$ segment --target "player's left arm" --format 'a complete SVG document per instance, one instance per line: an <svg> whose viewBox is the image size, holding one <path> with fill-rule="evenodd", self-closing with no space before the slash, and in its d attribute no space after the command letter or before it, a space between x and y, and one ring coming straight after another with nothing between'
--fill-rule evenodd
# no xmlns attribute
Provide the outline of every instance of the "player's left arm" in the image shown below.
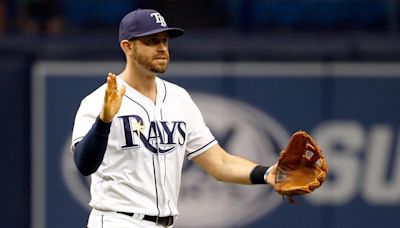
<svg viewBox="0 0 400 228"><path fill-rule="evenodd" d="M242 184L253 184L258 181L253 179L262 179L265 184L264 174L268 168L264 166L260 166L256 163L247 159L227 153L222 147L217 144L205 152L193 158L192 160L209 174L217 180L223 182Z"/></svg>

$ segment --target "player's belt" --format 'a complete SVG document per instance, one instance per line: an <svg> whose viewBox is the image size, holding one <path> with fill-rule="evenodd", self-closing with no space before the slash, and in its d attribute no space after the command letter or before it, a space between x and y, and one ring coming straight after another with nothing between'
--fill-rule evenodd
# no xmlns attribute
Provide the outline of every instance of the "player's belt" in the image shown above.
<svg viewBox="0 0 400 228"><path fill-rule="evenodd" d="M150 222L155 222L155 223L166 227L167 226L171 226L174 222L174 216L161 217L155 216L144 215L143 220L152 221ZM135 213L123 212L116 212L118 213L126 215L132 217L134 214Z"/></svg>

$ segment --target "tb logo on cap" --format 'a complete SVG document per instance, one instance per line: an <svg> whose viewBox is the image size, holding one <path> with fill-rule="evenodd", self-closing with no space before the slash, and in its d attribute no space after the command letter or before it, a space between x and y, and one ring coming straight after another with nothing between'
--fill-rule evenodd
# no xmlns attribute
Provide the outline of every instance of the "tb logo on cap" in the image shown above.
<svg viewBox="0 0 400 228"><path fill-rule="evenodd" d="M167 25L165 21L163 15L162 17L160 13L153 13L149 15L152 17L155 17L156 21L156 23L159 23L162 27L166 27Z"/></svg>

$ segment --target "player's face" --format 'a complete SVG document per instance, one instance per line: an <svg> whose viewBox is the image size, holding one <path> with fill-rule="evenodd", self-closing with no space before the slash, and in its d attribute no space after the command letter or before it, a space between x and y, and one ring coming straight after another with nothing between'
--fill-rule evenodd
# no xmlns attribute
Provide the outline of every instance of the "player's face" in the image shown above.
<svg viewBox="0 0 400 228"><path fill-rule="evenodd" d="M167 69L169 61L168 40L168 34L165 32L159 33L139 38L134 41L134 59L136 63L148 70L154 73L164 73Z"/></svg>

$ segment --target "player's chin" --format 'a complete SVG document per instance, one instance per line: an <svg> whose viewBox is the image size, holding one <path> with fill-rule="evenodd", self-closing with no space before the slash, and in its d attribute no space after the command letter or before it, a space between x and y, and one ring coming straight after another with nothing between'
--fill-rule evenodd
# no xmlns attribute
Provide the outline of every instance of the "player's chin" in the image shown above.
<svg viewBox="0 0 400 228"><path fill-rule="evenodd" d="M154 73L160 73L158 74L165 73L167 69L167 68L168 67L151 67L153 68L149 70Z"/></svg>
<svg viewBox="0 0 400 228"><path fill-rule="evenodd" d="M153 67L152 71L156 73L165 73L168 67L168 63L164 63L166 64L157 64L153 65L153 66L152 69Z"/></svg>

